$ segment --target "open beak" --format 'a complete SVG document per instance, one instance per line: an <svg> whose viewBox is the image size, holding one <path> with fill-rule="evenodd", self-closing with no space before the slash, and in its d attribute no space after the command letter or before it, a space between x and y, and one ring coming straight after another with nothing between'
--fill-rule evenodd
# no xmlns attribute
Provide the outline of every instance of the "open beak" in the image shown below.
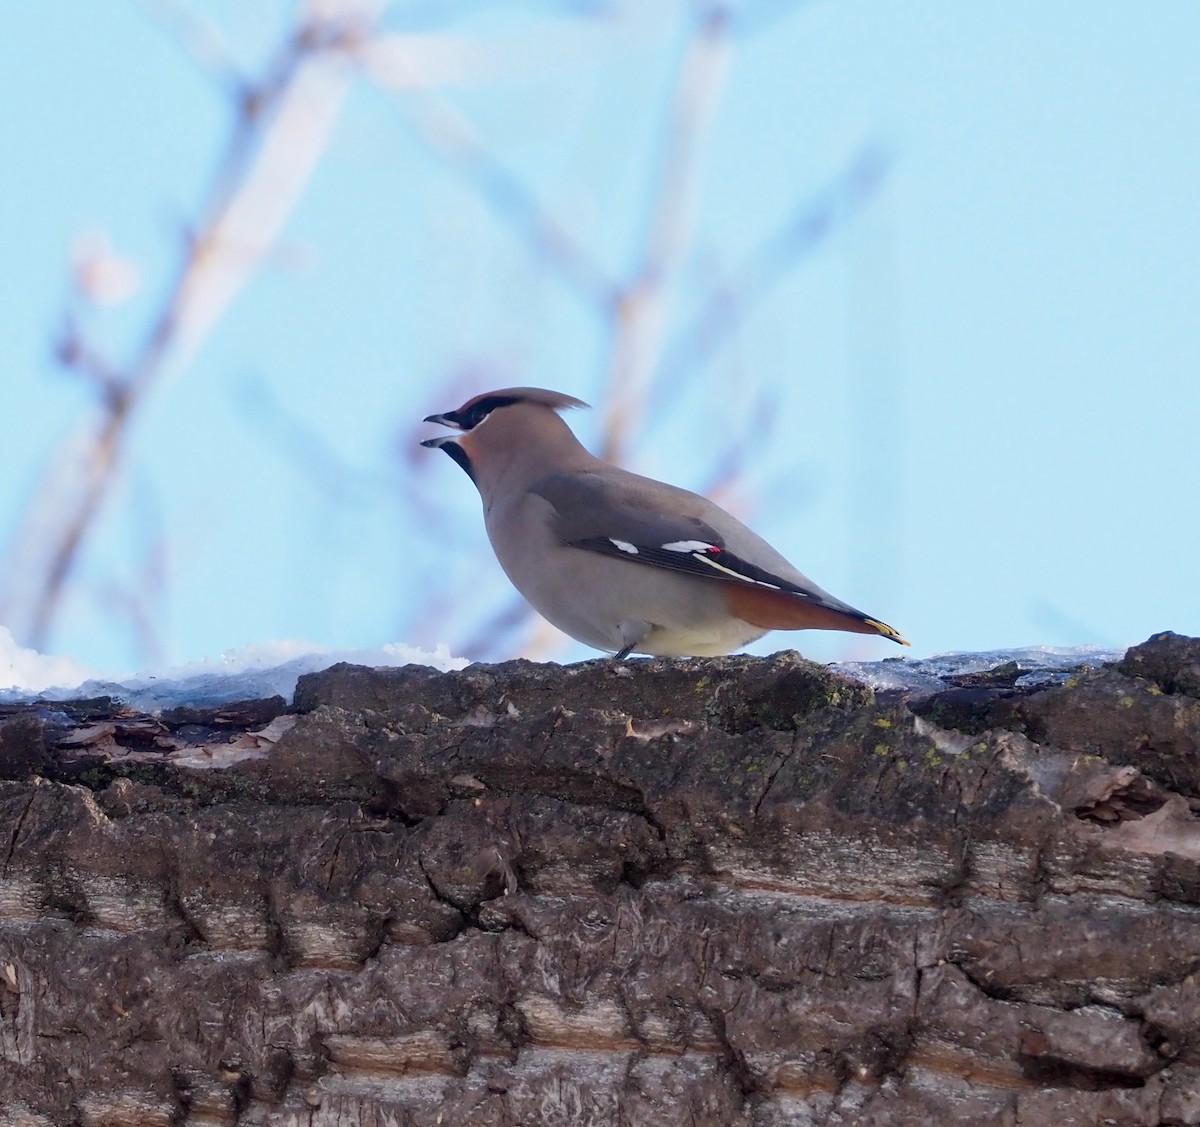
<svg viewBox="0 0 1200 1127"><path fill-rule="evenodd" d="M420 441L421 447L441 449L455 461L467 474L473 481L475 480L468 453L462 446L455 435L444 435ZM437 416L424 421L441 421Z"/></svg>

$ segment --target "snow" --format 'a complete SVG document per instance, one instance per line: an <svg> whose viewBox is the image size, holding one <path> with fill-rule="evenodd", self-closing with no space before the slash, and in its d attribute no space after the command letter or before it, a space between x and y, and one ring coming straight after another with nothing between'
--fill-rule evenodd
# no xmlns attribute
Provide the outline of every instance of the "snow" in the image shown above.
<svg viewBox="0 0 1200 1127"><path fill-rule="evenodd" d="M215 658L133 676L102 677L69 658L45 656L16 644L7 628L0 627L0 703L35 699L60 700L110 696L147 713L182 705L205 706L280 695L291 701L299 675L320 671L340 662L377 667L422 664L443 670L460 669L468 662L452 656L444 644L430 652L397 642L372 649L332 649L298 641L276 641L230 651Z"/></svg>
<svg viewBox="0 0 1200 1127"><path fill-rule="evenodd" d="M56 685L78 685L96 674L71 658L43 655L34 650L18 645L7 627L0 625L0 699L12 699L7 695L24 689L24 696L32 695Z"/></svg>
<svg viewBox="0 0 1200 1127"><path fill-rule="evenodd" d="M852 662L834 663L831 668L863 682L877 690L898 689L914 692L936 692L951 686L950 678L989 670L1001 665L1016 663L1021 673L1014 683L1020 687L1063 683L1079 667L1094 668L1122 659L1125 649L1109 649L1088 645L1075 647L1034 646L1021 648L976 652L959 652L936 655L924 659L892 658L877 662Z"/></svg>
<svg viewBox="0 0 1200 1127"><path fill-rule="evenodd" d="M61 700L109 696L147 713L181 705L206 706L280 695L291 701L299 675L319 671L341 661L375 668L420 664L443 670L462 669L468 662L452 656L444 644L430 652L397 642L372 649L332 649L297 641L277 641L234 650L212 659L133 676L102 677L69 657L44 655L16 644L9 630L0 625L0 703L38 699ZM1021 671L1017 686L1060 683L1074 670L1120 660L1124 651L1094 647L1033 647L970 653L949 653L921 659L896 658L875 662L837 662L831 667L876 688L934 693L951 685L950 678L1015 662Z"/></svg>

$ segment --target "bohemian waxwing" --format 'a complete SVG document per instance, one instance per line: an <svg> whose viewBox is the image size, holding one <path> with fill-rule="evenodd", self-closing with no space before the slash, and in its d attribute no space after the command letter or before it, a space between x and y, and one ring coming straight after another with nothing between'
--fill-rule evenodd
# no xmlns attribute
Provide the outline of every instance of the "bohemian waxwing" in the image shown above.
<svg viewBox="0 0 1200 1127"><path fill-rule="evenodd" d="M477 395L455 410L425 418L463 433L429 439L422 446L441 448L468 473L482 497L486 530L498 560L516 589L552 624L579 641L622 658L630 654L709 656L733 652L773 629L825 629L880 635L907 646L899 632L826 593L730 514L697 494L620 469L589 454L556 412L587 405L570 396L538 388L510 388Z"/></svg>

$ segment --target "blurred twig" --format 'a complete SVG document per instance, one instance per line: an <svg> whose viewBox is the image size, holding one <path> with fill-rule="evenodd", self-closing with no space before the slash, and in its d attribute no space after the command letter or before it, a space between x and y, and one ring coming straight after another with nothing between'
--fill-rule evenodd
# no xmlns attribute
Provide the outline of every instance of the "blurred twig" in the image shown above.
<svg viewBox="0 0 1200 1127"><path fill-rule="evenodd" d="M50 482L56 487L50 512L30 513L14 544L7 575L30 582L30 592L7 590L0 604L0 618L20 621L17 612L29 608L21 632L34 647L43 645L63 595L64 585L116 479L133 418L152 387L173 370L181 370L275 242L326 145L352 72L329 64L368 34L377 10L377 0L307 0L295 28L276 52L258 83L239 92L228 142L214 172L198 224L187 243L177 272L133 357L122 366L102 359L74 318L69 318L57 353L66 366L94 382L100 392L93 418L84 423L52 456L37 495L45 496ZM195 24L175 22L188 50L196 51Z"/></svg>
<svg viewBox="0 0 1200 1127"><path fill-rule="evenodd" d="M671 285L690 248L704 143L711 128L726 75L730 46L728 8L719 4L700 13L679 70L671 113L664 132L657 183L654 187L642 253L633 274L617 295L605 386L605 409L599 456L619 463L626 452L659 358Z"/></svg>
<svg viewBox="0 0 1200 1127"><path fill-rule="evenodd" d="M610 278L585 244L558 222L527 185L480 140L464 117L445 100L428 95L398 98L407 120L425 144L465 181L563 282L607 322L605 375L598 400L602 405L599 454L610 461L624 462L639 434L651 387L679 387L735 333L751 311L789 271L873 193L887 164L880 146L868 145L818 197L807 201L709 295L696 318L669 347L665 345L675 287L692 251L703 156L723 90L730 54L740 36L761 30L740 6L718 2L703 4L694 16L673 87L673 101L662 130L656 178L650 188L645 230L636 263L625 278ZM526 628L533 616L524 601L507 599L470 634L465 651L473 657L503 653L518 630L526 636L521 651L527 656L544 656L558 647L559 639L552 631ZM734 505L741 460L732 444L709 468L708 492L727 494ZM782 0L770 6L772 20L796 5L796 0Z"/></svg>
<svg viewBox="0 0 1200 1127"><path fill-rule="evenodd" d="M167 580L170 547L157 494L151 482L143 478L132 483L133 502L131 509L135 523L141 527L134 549L139 558L132 575L123 580L115 577L101 584L99 593L101 605L114 613L119 625L126 626L132 634L145 668L152 669L162 665L167 656L161 631L164 607L169 591Z"/></svg>
<svg viewBox="0 0 1200 1127"><path fill-rule="evenodd" d="M525 183L484 147L466 119L442 98L429 94L399 102L412 128L430 151L472 184L531 247L536 257L555 269L561 278L585 300L604 307L616 300L617 287L587 248L548 212Z"/></svg>
<svg viewBox="0 0 1200 1127"><path fill-rule="evenodd" d="M888 152L878 142L870 142L857 153L846 168L817 195L803 203L794 215L762 242L735 271L712 290L692 322L667 350L663 363L664 376L676 377L708 361L752 311L795 266L834 230L854 217L875 194L891 161Z"/></svg>
<svg viewBox="0 0 1200 1127"><path fill-rule="evenodd" d="M408 121L428 148L459 174L559 277L611 325L608 368L602 399L601 456L619 461L628 446L659 357L671 288L690 250L703 149L723 86L729 51L729 11L723 3L704 7L694 21L675 84L674 101L663 131L657 178L653 188L641 254L628 280L612 280L585 246L554 219L529 188L482 144L466 120L446 102L429 95L398 100ZM503 642L534 617L524 600L508 600L467 639L466 654L485 656L503 651ZM527 656L543 656L560 645L560 635L548 628L527 636L521 651Z"/></svg>
<svg viewBox="0 0 1200 1127"><path fill-rule="evenodd" d="M463 655L475 660L486 660L511 651L507 643L515 636L526 634L531 621L544 622L533 614L531 606L521 597L514 592L507 595L500 607L494 610L467 638L462 647ZM522 656L534 658L526 641L520 646Z"/></svg>
<svg viewBox="0 0 1200 1127"><path fill-rule="evenodd" d="M246 82L221 34L212 23L203 18L180 0L133 0L147 18L159 24L186 55L204 71L214 76L229 93L239 93L245 89Z"/></svg>
<svg viewBox="0 0 1200 1127"><path fill-rule="evenodd" d="M640 436L651 390L671 396L727 343L770 289L871 193L885 164L877 148L865 149L842 176L794 216L709 292L693 322L672 334L679 280L694 258L696 215L707 142L714 127L731 53L742 37L758 33L801 0L682 0L684 39L646 193L644 228L631 265L619 274L522 179L504 153L495 152L451 102L431 90L446 83L526 75L530 64L596 57L599 25L625 30L636 20L677 27L678 6L649 6L546 0L553 12L603 16L583 31L511 40L411 33L417 14L442 24L473 4L395 6L386 31L378 18L386 0L302 0L292 29L256 78L246 76L214 27L185 0L134 0L232 99L231 127L175 270L130 357L106 356L83 313L130 280L112 254L94 254L77 286L57 347L61 365L87 382L93 411L50 458L10 551L0 616L35 646L44 644L84 545L115 485L130 442L131 425L152 390L185 367L254 272L266 261L328 141L349 83L361 73L392 93L410 128L432 154L481 196L506 227L531 248L535 260L591 310L604 330L600 454L624 462ZM371 485L298 417L263 399L267 435L282 438L337 504L355 500ZM493 655L522 638L526 653L546 654L555 646L548 630L529 631L529 607L507 600L481 628L477 609L470 612L477 629L466 652ZM736 434L730 431L705 464L692 467L712 492L731 494L741 472ZM99 585L152 643L151 604ZM464 602L432 579L421 606L439 625ZM475 369L453 382L475 384L430 403L430 411L452 406L489 377ZM134 582L161 585L164 558L156 556ZM415 527L436 530L437 509L416 514ZM410 503L418 505L411 466L401 472Z"/></svg>

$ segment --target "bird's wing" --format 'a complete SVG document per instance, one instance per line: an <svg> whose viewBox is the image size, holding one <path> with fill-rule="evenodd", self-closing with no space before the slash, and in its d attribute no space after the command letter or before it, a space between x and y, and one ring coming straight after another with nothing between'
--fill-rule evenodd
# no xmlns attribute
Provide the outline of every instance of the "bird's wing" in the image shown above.
<svg viewBox="0 0 1200 1127"><path fill-rule="evenodd" d="M725 521L734 521L697 495L627 473L570 472L550 475L531 485L530 492L544 499L553 508L552 526L562 545L636 563L657 567L725 584L731 613L765 629L834 629L883 635L907 647L909 643L892 627L835 598L814 584L808 585L761 566L728 549L723 536L697 512L717 512Z"/></svg>
<svg viewBox="0 0 1200 1127"><path fill-rule="evenodd" d="M534 484L530 491L547 500L555 510L552 526L563 544L629 561L668 569L716 581L797 595L826 605L829 597L819 589L810 589L756 565L728 550L722 536L703 519L683 513L664 513L650 505L641 488L618 479L590 473L553 474ZM680 496L691 498L695 496L678 490Z"/></svg>

